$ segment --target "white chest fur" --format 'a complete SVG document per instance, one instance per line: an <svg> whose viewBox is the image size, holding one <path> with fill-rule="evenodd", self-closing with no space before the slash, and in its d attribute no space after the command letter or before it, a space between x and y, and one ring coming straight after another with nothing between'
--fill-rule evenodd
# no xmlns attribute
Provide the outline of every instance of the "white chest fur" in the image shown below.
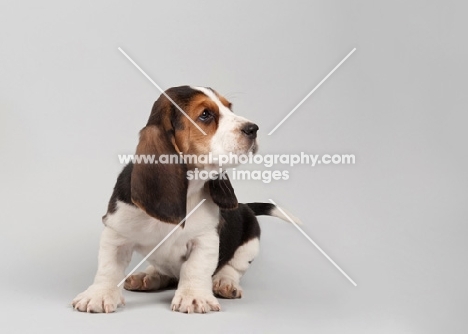
<svg viewBox="0 0 468 334"><path fill-rule="evenodd" d="M202 189L203 184L190 184L187 202L187 214L205 198L205 202L186 220L184 227L179 227L147 260L162 274L178 278L181 265L190 255L191 249L200 242L204 235L213 233L219 223L219 209L212 201L206 190ZM153 250L156 245L174 229L176 225L162 222L149 216L140 208L118 201L116 212L108 215L105 221L106 226L114 230L128 242L132 245L135 251L145 256Z"/></svg>

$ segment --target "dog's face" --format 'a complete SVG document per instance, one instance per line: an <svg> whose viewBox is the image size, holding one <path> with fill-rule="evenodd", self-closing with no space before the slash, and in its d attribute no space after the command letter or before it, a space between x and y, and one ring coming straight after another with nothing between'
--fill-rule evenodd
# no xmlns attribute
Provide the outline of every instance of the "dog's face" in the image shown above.
<svg viewBox="0 0 468 334"><path fill-rule="evenodd" d="M205 149L211 151L214 157L231 153L235 155L247 154L248 152L256 153L258 147L256 141L258 126L243 117L237 115L232 112L232 104L227 100L216 92L208 88L196 88L204 93L203 104L206 103L206 107L198 109L200 114L198 118L202 123L210 125L210 133L207 139Z"/></svg>
<svg viewBox="0 0 468 334"><path fill-rule="evenodd" d="M156 102L149 120L148 124L157 122L169 132L173 131L175 150L186 154L207 155L211 152L214 158L229 154L238 155L251 153L256 153L258 146L256 141L258 126L246 119L233 113L231 109L232 104L226 99L210 88L184 86L168 89L166 93L186 114L194 122L192 123L176 106L163 95ZM193 123L206 133L205 136ZM208 166L197 165L198 168L203 168Z"/></svg>

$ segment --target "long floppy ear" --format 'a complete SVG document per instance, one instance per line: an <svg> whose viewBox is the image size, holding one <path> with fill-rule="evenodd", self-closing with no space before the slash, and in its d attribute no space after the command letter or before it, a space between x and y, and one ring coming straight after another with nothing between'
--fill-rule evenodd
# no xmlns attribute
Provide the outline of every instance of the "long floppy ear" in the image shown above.
<svg viewBox="0 0 468 334"><path fill-rule="evenodd" d="M213 200L221 209L228 210L232 210L238 208L238 201L233 188L226 172L224 172L219 175L217 179L213 179L208 182L210 194Z"/></svg>
<svg viewBox="0 0 468 334"><path fill-rule="evenodd" d="M188 182L186 175L187 169L185 164L175 163L170 164L135 162L131 177L131 194L132 202L151 216L165 222L176 224L186 217L186 201ZM137 147L136 154L149 156L154 155L157 161L161 155L178 155L173 139L173 131L165 130L162 124L158 125L149 122L147 126L141 130L139 143Z"/></svg>

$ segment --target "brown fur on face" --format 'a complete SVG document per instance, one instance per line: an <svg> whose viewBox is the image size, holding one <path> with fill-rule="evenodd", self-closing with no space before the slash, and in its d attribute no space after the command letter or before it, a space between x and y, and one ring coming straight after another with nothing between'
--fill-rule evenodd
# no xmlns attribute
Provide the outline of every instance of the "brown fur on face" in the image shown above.
<svg viewBox="0 0 468 334"><path fill-rule="evenodd" d="M189 154L209 154L209 144L218 127L219 117L219 110L217 105L203 93L195 96L187 106L185 111L189 116L206 134L206 136L185 117L181 119L184 129L176 132L176 143L183 152ZM209 112L213 115L211 120L208 122L199 121L199 117L205 110Z"/></svg>
<svg viewBox="0 0 468 334"><path fill-rule="evenodd" d="M203 93L188 86L182 86L169 89L165 93L207 134L205 135L186 118L163 94L155 103L152 112L148 121L148 125L156 125L166 130L169 136L173 137L173 141L177 150L186 154L209 154L209 143L217 129L219 121L219 109L215 102ZM203 122L199 118L205 109L213 114L213 119L209 122ZM220 101L227 106L232 105L225 98L221 97Z"/></svg>
<svg viewBox="0 0 468 334"><path fill-rule="evenodd" d="M193 155L207 155L210 150L210 143L218 128L220 115L218 105L202 92L194 89L188 86L182 86L169 89L165 93L207 134L205 135L163 95L159 98L154 107L148 123L155 124L164 128L169 134L177 152ZM206 109L212 116L209 122L205 122L199 119L200 116ZM231 106L231 103L215 92L225 106ZM203 166L189 166L190 169Z"/></svg>

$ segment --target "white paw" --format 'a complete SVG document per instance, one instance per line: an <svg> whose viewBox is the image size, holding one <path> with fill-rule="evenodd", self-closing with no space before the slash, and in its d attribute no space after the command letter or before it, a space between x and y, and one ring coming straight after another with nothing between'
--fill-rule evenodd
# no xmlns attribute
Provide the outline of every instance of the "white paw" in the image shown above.
<svg viewBox="0 0 468 334"><path fill-rule="evenodd" d="M173 299L171 307L173 311L178 311L184 313L206 313L210 311L220 311L221 309L220 305L217 300L214 296L211 291L196 292L191 290L177 290Z"/></svg>
<svg viewBox="0 0 468 334"><path fill-rule="evenodd" d="M218 296L231 299L234 298L241 298L243 292L241 286L235 281L230 278L221 276L217 278L216 274L213 278L213 292Z"/></svg>
<svg viewBox="0 0 468 334"><path fill-rule="evenodd" d="M88 289L81 293L73 300L72 304L75 309L82 312L95 313L110 313L115 311L119 305L123 305L125 303L120 289L116 286L114 287L110 287L106 285L91 285Z"/></svg>

